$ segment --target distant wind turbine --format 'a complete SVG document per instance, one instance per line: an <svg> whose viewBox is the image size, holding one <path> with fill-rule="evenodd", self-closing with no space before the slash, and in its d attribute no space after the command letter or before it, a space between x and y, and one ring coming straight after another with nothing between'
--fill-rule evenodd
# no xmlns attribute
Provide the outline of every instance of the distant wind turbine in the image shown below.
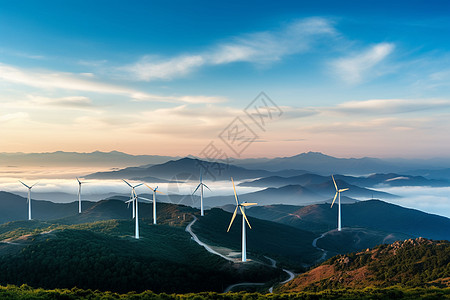
<svg viewBox="0 0 450 300"><path fill-rule="evenodd" d="M338 196L338 231L341 231L341 205L340 196L341 192L343 192L349 190L349 188L342 189L338 189L338 187L336 183L333 174L332 177L333 181L336 191L333 201L331 205L332 208L335 201L337 196Z"/></svg>
<svg viewBox="0 0 450 300"><path fill-rule="evenodd" d="M196 191L200 188L200 196L201 212L201 216L204 216L203 199L203 187L205 187L209 190L211 191L209 187L205 185L202 181L202 172L200 172L200 182L192 194L193 195L194 195Z"/></svg>
<svg viewBox="0 0 450 300"><path fill-rule="evenodd" d="M130 200L131 201L127 201L127 203L132 202L132 218L135 218L135 213L136 211L135 206L135 202L131 200L134 199L135 195L136 195L135 188L140 186L144 184L143 183L133 186L129 183L126 180L122 179L131 189L131 193Z"/></svg>
<svg viewBox="0 0 450 300"><path fill-rule="evenodd" d="M79 202L78 209L80 214L82 211L81 194L81 185L86 182L81 182L78 177L76 178L79 185L78 188L78 204Z"/></svg>
<svg viewBox="0 0 450 300"><path fill-rule="evenodd" d="M133 207L135 218L135 238L138 239L140 238L139 231L139 220L138 207L139 199L142 199L151 202L151 200L143 197L138 197L138 196L133 188L132 192L134 197L126 202L129 206L130 201L131 202L133 203Z"/></svg>
<svg viewBox="0 0 450 300"><path fill-rule="evenodd" d="M153 191L153 224L157 225L156 217L157 219L156 210L156 193L157 193L164 194L156 189L158 189L158 186L154 189L148 185L146 184L145 184L147 187Z"/></svg>
<svg viewBox="0 0 450 300"><path fill-rule="evenodd" d="M239 208L242 214L242 262L246 262L247 258L246 253L246 222L251 230L251 226L245 214L245 207L250 206L257 205L257 203L247 203L245 202L241 204L239 202L234 183L233 178L231 178L231 179L233 186L236 203L236 207L232 216L232 217L231 221L227 230L228 233L230 229L236 216L238 209Z"/></svg>
<svg viewBox="0 0 450 300"><path fill-rule="evenodd" d="M33 187L38 183L32 184L34 185L29 186L21 181L20 180L18 181L24 185L24 186L28 188L28 195L27 199L28 207L28 220L30 220L32 219L31 206L31 191L32 187Z"/></svg>

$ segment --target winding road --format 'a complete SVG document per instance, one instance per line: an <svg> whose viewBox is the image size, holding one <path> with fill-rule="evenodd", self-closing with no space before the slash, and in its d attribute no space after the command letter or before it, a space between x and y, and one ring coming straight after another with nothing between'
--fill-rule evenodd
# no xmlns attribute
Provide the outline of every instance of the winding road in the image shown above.
<svg viewBox="0 0 450 300"><path fill-rule="evenodd" d="M201 241L198 237L192 230L192 226L198 219L195 215L193 221L189 223L186 227L185 231L189 233L194 241L198 244L203 247L209 252L215 255L217 255L229 261L233 262L237 262L238 260L228 257L214 250L208 245ZM267 283L260 283L242 282L244 283L239 283L228 286L224 291L224 293L228 292L232 290L237 287L244 286L262 286ZM286 269L281 269L288 274L289 278L279 283L284 284L294 279L295 275L293 272ZM277 262L271 258L265 256L265 258L269 260L272 268L277 268ZM273 285L269 290L271 294L273 290Z"/></svg>
<svg viewBox="0 0 450 300"><path fill-rule="evenodd" d="M317 241L325 236L328 233L323 233L323 234L313 240L312 245L314 248L318 249L318 250L323 252L323 255L316 261L318 262L322 260L325 260L327 253L327 251L323 249L318 247L317 245Z"/></svg>
<svg viewBox="0 0 450 300"><path fill-rule="evenodd" d="M208 245L200 241L196 234L192 231L192 225L198 220L197 217L193 216L194 218L194 220L187 225L185 231L189 233L192 237L193 240L198 244L203 247L209 252L215 255L217 255L229 261L230 261L234 262L235 260L220 253L214 250Z"/></svg>

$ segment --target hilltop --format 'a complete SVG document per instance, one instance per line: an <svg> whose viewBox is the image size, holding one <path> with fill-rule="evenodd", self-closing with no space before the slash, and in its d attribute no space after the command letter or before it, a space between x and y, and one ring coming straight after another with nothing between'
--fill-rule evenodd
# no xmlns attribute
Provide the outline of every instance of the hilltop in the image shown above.
<svg viewBox="0 0 450 300"><path fill-rule="evenodd" d="M359 289L369 287L386 287L398 285L408 287L450 287L450 241L434 241L422 238L399 241L389 245L382 245L361 252L335 256L312 270L298 276L292 281L280 287L279 292L316 291L330 289L340 289L344 288Z"/></svg>

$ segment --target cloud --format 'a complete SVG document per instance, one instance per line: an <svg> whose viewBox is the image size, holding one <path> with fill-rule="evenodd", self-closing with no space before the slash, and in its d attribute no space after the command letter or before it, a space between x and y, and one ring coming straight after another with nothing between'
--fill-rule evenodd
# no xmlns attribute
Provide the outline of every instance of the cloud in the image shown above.
<svg viewBox="0 0 450 300"><path fill-rule="evenodd" d="M29 95L28 98L32 104L50 106L60 107L75 108L89 108L93 107L91 99L87 97L79 96L75 96L55 98L51 98L39 96Z"/></svg>
<svg viewBox="0 0 450 300"><path fill-rule="evenodd" d="M283 112L283 118L287 119L290 118L302 118L316 115L320 113L320 112L321 111L316 108L308 107L302 108L283 106L279 107Z"/></svg>
<svg viewBox="0 0 450 300"><path fill-rule="evenodd" d="M395 46L391 43L379 43L359 53L354 53L344 58L337 59L330 64L333 70L342 80L351 84L356 84L362 82L368 76L370 71L370 76L375 77L378 75L373 69L389 56L394 50Z"/></svg>
<svg viewBox="0 0 450 300"><path fill-rule="evenodd" d="M28 113L22 112L15 112L17 113L12 113L8 114L0 115L0 123L4 123L14 121L20 121L28 119L29 116Z"/></svg>
<svg viewBox="0 0 450 300"><path fill-rule="evenodd" d="M375 115L380 114L395 114L413 112L426 110L450 108L450 100L424 99L373 99L371 100L343 102L331 110L345 113L358 114L371 114Z"/></svg>
<svg viewBox="0 0 450 300"><path fill-rule="evenodd" d="M266 64L281 60L284 56L308 51L314 43L322 38L336 36L336 31L329 20L322 18L310 18L296 21L286 26L279 30L260 32L234 37L229 41L217 44L202 52L194 54L187 54L165 59L153 56L145 56L137 62L133 64L119 68L119 70L127 72L136 80L149 81L157 79L169 80L176 77L181 77L190 73L203 66L208 66L220 65L238 62L245 62L257 64Z"/></svg>
<svg viewBox="0 0 450 300"><path fill-rule="evenodd" d="M174 76L181 76L185 75L190 72L194 69L204 64L205 62L203 57L199 55L193 55L189 56L185 56L177 57L167 60L163 61L159 61L153 57L147 56L143 57L140 61L133 65L128 67L125 67L124 70L134 74L138 79L145 80L149 81L156 78L161 79L170 79Z"/></svg>
<svg viewBox="0 0 450 300"><path fill-rule="evenodd" d="M6 82L24 85L40 89L58 89L99 93L120 95L129 97L135 100L146 101L173 102L204 103L213 103L225 101L224 97L202 96L164 96L146 93L118 85L114 85L95 81L84 74L78 74L58 72L39 71L24 69L0 63L0 80Z"/></svg>

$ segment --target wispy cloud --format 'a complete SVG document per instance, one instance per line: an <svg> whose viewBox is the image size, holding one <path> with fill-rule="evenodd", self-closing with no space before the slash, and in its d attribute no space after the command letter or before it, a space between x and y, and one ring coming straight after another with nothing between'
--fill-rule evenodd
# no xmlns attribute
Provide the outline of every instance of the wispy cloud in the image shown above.
<svg viewBox="0 0 450 300"><path fill-rule="evenodd" d="M28 119L29 116L28 113L22 112L15 112L17 113L12 113L0 115L0 123L2 123L14 121L18 121L26 119Z"/></svg>
<svg viewBox="0 0 450 300"><path fill-rule="evenodd" d="M164 96L147 93L117 85L109 84L97 81L91 78L92 74L86 76L86 73L78 74L63 72L39 71L21 68L0 63L0 81L24 85L36 88L49 90L58 89L76 91L91 92L105 94L114 94L128 97L135 100L144 101L175 102L200 103L213 103L225 101L223 97L186 95L180 96Z"/></svg>
<svg viewBox="0 0 450 300"><path fill-rule="evenodd" d="M46 97L30 95L29 94L28 99L31 104L47 106L54 106L59 108L63 107L72 108L79 108L84 109L94 107L91 99L87 97L81 96L74 96L55 98Z"/></svg>
<svg viewBox="0 0 450 300"><path fill-rule="evenodd" d="M366 79L369 75L372 77L376 77L380 75L379 70L376 72L375 68L393 52L395 47L393 43L379 43L359 53L353 53L346 57L337 59L331 63L332 71L337 74L342 80L351 84L356 84L361 82Z"/></svg>
<svg viewBox="0 0 450 300"><path fill-rule="evenodd" d="M371 100L343 102L331 110L345 113L360 114L370 114L374 115L383 114L395 114L412 112L435 109L450 108L450 100L430 99L373 99Z"/></svg>
<svg viewBox="0 0 450 300"><path fill-rule="evenodd" d="M184 76L203 66L212 65L219 65L240 62L245 62L257 64L266 64L281 60L284 56L308 51L315 42L326 37L331 37L337 34L331 22L324 18L310 18L294 22L279 30L253 33L233 38L229 41L217 44L202 52L193 54L185 54L170 58L161 58L153 56L145 56L136 63L120 68L120 70L129 73L135 80L149 81L157 79L163 79L167 80L172 78Z"/></svg>

